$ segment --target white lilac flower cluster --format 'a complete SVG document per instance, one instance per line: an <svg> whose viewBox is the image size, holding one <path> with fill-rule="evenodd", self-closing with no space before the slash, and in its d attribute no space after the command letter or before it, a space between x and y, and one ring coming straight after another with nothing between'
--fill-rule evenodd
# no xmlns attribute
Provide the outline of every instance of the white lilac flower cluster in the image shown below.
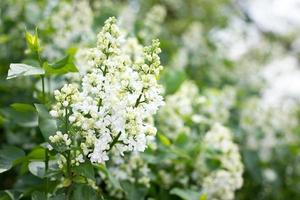
<svg viewBox="0 0 300 200"><path fill-rule="evenodd" d="M265 162L269 162L273 158L273 154L274 150L288 144L293 144L297 139L294 131L298 125L297 117L294 108L288 108L282 107L266 105L264 101L256 98L252 98L245 102L242 109L241 113L240 122L243 133L246 143L246 148L257 151L260 159Z"/></svg>
<svg viewBox="0 0 300 200"><path fill-rule="evenodd" d="M143 39L146 43L150 40L157 37L160 34L161 30L161 26L164 21L165 18L167 13L165 7L161 5L154 5L150 10L145 17L143 29L138 33L138 36Z"/></svg>
<svg viewBox="0 0 300 200"><path fill-rule="evenodd" d="M205 102L205 98L199 95L197 86L193 82L185 81L181 86L178 91L174 94L166 97L166 103L164 107L158 112L158 118L159 126L163 134L167 135L170 139L171 138L175 139L178 135L178 134L183 132L188 133L190 132L190 128L185 124L187 120L191 119L195 122L200 122L202 118L197 112L201 104Z"/></svg>
<svg viewBox="0 0 300 200"><path fill-rule="evenodd" d="M68 150L71 144L71 140L68 135L69 134L62 134L62 132L61 131L57 131L55 135L54 136L50 136L49 139L51 143L53 146L49 147L52 148L50 147L57 149L57 150L62 152L67 150L67 148Z"/></svg>
<svg viewBox="0 0 300 200"><path fill-rule="evenodd" d="M236 61L240 59L248 52L253 49L257 48L257 46L261 46L262 41L262 37L259 32L259 31L253 24L244 22L244 21L236 17L232 17L230 20L230 26L226 27L226 29L215 29L211 31L211 38L216 44L220 53L224 55L228 58Z"/></svg>
<svg viewBox="0 0 300 200"><path fill-rule="evenodd" d="M205 119L206 123L212 124L216 122L218 122L222 124L226 123L229 119L230 115L230 109L233 108L236 102L236 88L235 88L231 86L224 86L221 90L212 88L209 88L204 91L203 94L206 97L207 101L206 100L201 108L201 112L204 117L205 115Z"/></svg>
<svg viewBox="0 0 300 200"><path fill-rule="evenodd" d="M51 43L45 45L44 51L44 55L49 59L56 59L62 56L61 50L64 50L70 47L74 42L87 43L93 41L93 33L92 29L93 19L93 13L88 2L89 1L79 1L75 3L71 4L61 1L55 8L50 16L49 21L47 21L41 26L51 25L51 27L55 33L55 36L51 42Z"/></svg>
<svg viewBox="0 0 300 200"><path fill-rule="evenodd" d="M144 48L142 53L137 59L133 59L125 48L127 40L116 25L116 19L112 17L106 21L100 33L98 34L97 47L90 49L88 53L88 63L92 70L83 76L80 91L74 89L72 85L65 85L60 92L55 92L55 97L58 102L50 113L53 117L68 117L70 123L76 130L76 136L81 138L80 146L84 156L87 156L93 162L102 163L110 159L108 153L112 148L117 150L121 156L126 151L144 151L147 145L148 138L156 134L156 128L152 125L151 120L152 116L157 112L158 108L164 104L162 95L163 89L157 82L157 78L162 67L160 63L160 59L158 55L160 51L158 40L154 40L150 46ZM66 107L67 113L61 110Z"/></svg>
<svg viewBox="0 0 300 200"><path fill-rule="evenodd" d="M204 124L211 125L216 122L223 123L227 122L230 114L229 110L232 108L235 103L236 97L236 93L233 87L227 86L222 89L224 90L210 89L206 89L203 93L203 97L199 94L197 86L193 82L185 81L181 86L178 91L174 94L166 97L166 105L159 111L158 116L159 125L161 130L165 134L170 138L176 138L178 134L183 132L188 133L190 132L190 128L186 124L186 122L191 121L196 124Z"/></svg>
<svg viewBox="0 0 300 200"><path fill-rule="evenodd" d="M201 23L197 22L192 22L188 27L184 33L182 34L181 41L182 45L181 46L174 57L172 61L172 65L174 68L181 69L186 68L188 64L190 64L194 66L199 66L199 65L203 59L202 56L203 54L207 53L206 46L206 42L205 44Z"/></svg>
<svg viewBox="0 0 300 200"><path fill-rule="evenodd" d="M218 200L230 200L234 199L234 192L242 186L243 182L242 173L243 175L243 166L239 152L238 147L234 142L230 131L219 123L216 123L211 129L204 137L203 142L205 149L199 156L198 161L199 166L203 166L203 163L210 159L218 160L220 162L220 166L216 169L212 170L205 167L199 167L199 176L203 178L203 174L206 174L200 183L202 186L202 192L207 195L207 199ZM205 172L204 168L207 168L207 172Z"/></svg>
<svg viewBox="0 0 300 200"><path fill-rule="evenodd" d="M174 94L166 97L166 105L159 111L158 118L159 128L162 133L172 139L176 139L181 133L190 134L189 138L201 138L201 143L203 147L198 156L198 160L194 166L194 170L191 177L186 176L186 165L177 163L174 168L171 160L165 161L165 165L170 166L177 172L172 175L167 170L159 170L159 175L165 186L169 187L176 182L185 187L191 182L198 182L193 187L197 188L202 187L203 192L207 195L208 199L233 199L234 195L234 191L242 186L243 178L242 180L243 166L237 145L233 141L232 135L228 129L222 126L219 122L227 122L230 108L235 101L235 92L230 88L224 88L224 93L218 90L210 89L204 91L204 97L199 94L197 86L192 82L184 82L178 91ZM204 139L196 127L204 125L212 129L204 135ZM215 160L221 165L212 170L208 160ZM212 107L220 108L225 107L218 112ZM214 112L219 113L214 116Z"/></svg>

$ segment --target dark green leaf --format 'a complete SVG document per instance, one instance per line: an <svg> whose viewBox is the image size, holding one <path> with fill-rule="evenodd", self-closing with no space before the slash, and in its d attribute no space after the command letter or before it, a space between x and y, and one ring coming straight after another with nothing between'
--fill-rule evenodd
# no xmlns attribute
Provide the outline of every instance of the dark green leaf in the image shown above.
<svg viewBox="0 0 300 200"><path fill-rule="evenodd" d="M180 197L184 200L199 200L201 195L200 192L198 192L193 190L185 189L175 188L170 191L170 194L176 195Z"/></svg>
<svg viewBox="0 0 300 200"><path fill-rule="evenodd" d="M122 189L122 188L119 182L115 177L111 176L109 171L108 170L105 165L101 164L99 164L98 166L97 164L97 169L99 170L107 176L114 187L118 189Z"/></svg>
<svg viewBox="0 0 300 200"><path fill-rule="evenodd" d="M48 199L50 200L65 200L66 198L65 194L59 194L54 196L53 196Z"/></svg>
<svg viewBox="0 0 300 200"><path fill-rule="evenodd" d="M18 105L17 107L11 106L13 108L5 108L1 110L1 112L5 117L7 122L16 124L23 127L34 127L38 126L38 118L37 114L35 110L31 110L31 108L26 106L21 109ZM28 108L25 108L26 107Z"/></svg>
<svg viewBox="0 0 300 200"><path fill-rule="evenodd" d="M85 164L82 164L78 166L74 167L74 172L75 170L76 174L83 176L89 179L95 180L95 175L94 168L91 164L87 163L83 163Z"/></svg>
<svg viewBox="0 0 300 200"><path fill-rule="evenodd" d="M47 198L47 196L45 192L36 191L32 193L32 200L46 200Z"/></svg>
<svg viewBox="0 0 300 200"><path fill-rule="evenodd" d="M121 185L126 195L128 200L144 200L145 197L147 192L147 189L143 187L133 184L129 182L122 182Z"/></svg>
<svg viewBox="0 0 300 200"><path fill-rule="evenodd" d="M86 185L80 184L76 184L73 191L74 191L73 194L72 199L75 200L81 200L85 199L92 200L98 200L99 198L95 190L92 188Z"/></svg>
<svg viewBox="0 0 300 200"><path fill-rule="evenodd" d="M16 147L12 146L7 146L0 150L0 173L4 172L8 170L13 167L16 163L17 160L25 156L25 155L24 151Z"/></svg>
<svg viewBox="0 0 300 200"><path fill-rule="evenodd" d="M45 140L47 141L49 140L49 136L54 135L57 130L57 125L56 120L53 119L50 115L48 111L44 105L40 104L35 104L36 109L38 113L38 117L39 127Z"/></svg>

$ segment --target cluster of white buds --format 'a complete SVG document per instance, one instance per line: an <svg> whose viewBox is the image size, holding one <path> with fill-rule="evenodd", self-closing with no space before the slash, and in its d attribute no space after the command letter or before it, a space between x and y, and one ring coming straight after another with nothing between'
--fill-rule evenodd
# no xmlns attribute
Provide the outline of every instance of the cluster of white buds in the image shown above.
<svg viewBox="0 0 300 200"><path fill-rule="evenodd" d="M67 3L63 1L60 1L51 12L50 18L46 20L42 26L50 26L53 31L55 36L49 44L46 44L43 52L46 57L50 59L56 59L62 56L62 51L72 46L75 41L77 42L77 45L89 43L94 40L92 27L93 21L93 12L90 6L88 1L79 1L72 4Z"/></svg>
<svg viewBox="0 0 300 200"><path fill-rule="evenodd" d="M199 94L197 86L193 82L185 81L181 86L179 90L174 94L166 97L166 103L164 107L158 112L158 116L159 126L160 130L170 138L177 138L178 134L183 132L188 133L190 132L190 128L187 126L186 122L191 120L195 123L199 123L203 117L198 113L199 107L205 102L205 98Z"/></svg>
<svg viewBox="0 0 300 200"><path fill-rule="evenodd" d="M63 152L67 150L70 146L72 142L68 135L69 134L62 134L62 132L61 131L57 131L55 135L49 137L50 143L51 141L51 146L57 150L58 151Z"/></svg>
<svg viewBox="0 0 300 200"><path fill-rule="evenodd" d="M155 38L160 34L161 30L161 26L166 16L166 9L164 6L160 5L154 5L147 14L144 21L144 25L143 29L139 32L139 36L146 42L147 42L152 39Z"/></svg>
<svg viewBox="0 0 300 200"><path fill-rule="evenodd" d="M199 167L200 171L199 176L204 177L201 181L202 189L203 193L206 194L208 199L223 200L230 200L234 199L234 192L242 186L243 182L242 173L243 175L243 166L239 152L238 147L234 142L230 130L218 123L213 125L210 131L205 134L203 142L205 146L203 152L199 156L197 164L201 166L209 159L217 160L220 162L220 166L216 169L211 170L207 167ZM205 168L206 168L206 172L204 172Z"/></svg>
<svg viewBox="0 0 300 200"><path fill-rule="evenodd" d="M155 39L150 46L144 48L138 58L134 59L128 51L127 38L123 36L116 24L116 19L111 16L105 23L103 28L97 37L97 47L91 49L87 51L88 63L91 70L83 75L81 85L79 90L71 85L65 85L61 91L55 92L55 97L58 102L53 106L53 110L50 112L52 116L64 116L65 114L62 108L68 107L67 113L69 121L73 128L76 129L76 137L80 137L80 146L84 156L90 157L91 162L103 163L109 159L108 152L113 148L117 150L121 156L125 151L144 151L147 145L149 138L156 134L156 129L152 123L152 116L157 112L158 108L164 104L162 95L163 89L157 82L157 78L161 69L160 60L158 53L160 53L159 42Z"/></svg>
<svg viewBox="0 0 300 200"><path fill-rule="evenodd" d="M64 117L66 114L66 109L71 105L75 103L78 99L79 92L77 86L74 84L65 84L59 92L59 90L55 90L54 93L55 100L58 102L56 104L52 106L52 110L50 111L50 115L55 118L62 117Z"/></svg>
<svg viewBox="0 0 300 200"><path fill-rule="evenodd" d="M271 106L260 99L256 98L251 98L244 102L240 117L240 124L245 138L246 144L246 148L257 151L259 157L262 161L266 162L270 162L274 158L273 154L275 149L288 145L293 145L298 139L294 132L297 128L299 123L298 120L295 107L287 108L285 107Z"/></svg>

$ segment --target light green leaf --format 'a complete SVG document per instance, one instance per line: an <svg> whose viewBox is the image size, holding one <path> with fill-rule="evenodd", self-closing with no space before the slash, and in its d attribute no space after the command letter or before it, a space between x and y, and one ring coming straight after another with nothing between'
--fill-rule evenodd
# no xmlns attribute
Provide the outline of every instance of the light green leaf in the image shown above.
<svg viewBox="0 0 300 200"><path fill-rule="evenodd" d="M181 197L184 200L199 200L201 196L200 192L198 192L193 190L185 189L175 188L171 190L170 193L171 194Z"/></svg>
<svg viewBox="0 0 300 200"><path fill-rule="evenodd" d="M39 177L42 178L45 176L45 163L42 161L33 161L29 163L28 168L30 172L34 175Z"/></svg>
<svg viewBox="0 0 300 200"><path fill-rule="evenodd" d="M7 79L10 79L23 76L37 75L41 75L45 74L45 73L44 69L36 67L31 66L26 64L20 63L13 63L9 65L11 66L10 67L8 72Z"/></svg>
<svg viewBox="0 0 300 200"><path fill-rule="evenodd" d="M166 94L171 94L177 91L180 86L185 79L186 79L186 75L184 71L185 70L173 70L175 69L170 70L166 69L162 75L163 82L166 90Z"/></svg>
<svg viewBox="0 0 300 200"><path fill-rule="evenodd" d="M49 136L54 135L57 130L57 125L56 120L53 119L50 115L48 111L44 105L40 104L35 104L36 109L38 113L38 117L39 127L45 140L48 141L49 141Z"/></svg>
<svg viewBox="0 0 300 200"><path fill-rule="evenodd" d="M65 74L69 72L77 72L78 70L75 65L74 65L72 56L66 55L68 56L66 56L60 60L54 63L50 64L46 62L43 65L44 70L45 68L46 74Z"/></svg>
<svg viewBox="0 0 300 200"><path fill-rule="evenodd" d="M40 48L39 43L37 32L37 29L35 33L33 36L30 32L26 31L25 34L25 39L27 43L27 44L30 49L31 50L35 52L38 52Z"/></svg>
<svg viewBox="0 0 300 200"><path fill-rule="evenodd" d="M166 146L170 146L171 145L171 141L165 136L162 134L158 133L158 137L159 139L162 143L163 144Z"/></svg>
<svg viewBox="0 0 300 200"><path fill-rule="evenodd" d="M89 179L95 180L95 175L94 168L91 164L85 163L83 164L82 164L78 166L74 167L74 171L79 175L83 176Z"/></svg>
<svg viewBox="0 0 300 200"><path fill-rule="evenodd" d="M44 160L45 158L45 150L46 152L45 148L40 147L36 147L38 148L33 149L27 156L28 159L33 160Z"/></svg>
<svg viewBox="0 0 300 200"><path fill-rule="evenodd" d="M35 112L35 107L30 104L18 103L14 103L10 105L14 110L21 112Z"/></svg>
<svg viewBox="0 0 300 200"><path fill-rule="evenodd" d="M23 150L13 146L7 146L0 150L0 173L4 172L10 169L15 165L17 160L25 156L25 154Z"/></svg>

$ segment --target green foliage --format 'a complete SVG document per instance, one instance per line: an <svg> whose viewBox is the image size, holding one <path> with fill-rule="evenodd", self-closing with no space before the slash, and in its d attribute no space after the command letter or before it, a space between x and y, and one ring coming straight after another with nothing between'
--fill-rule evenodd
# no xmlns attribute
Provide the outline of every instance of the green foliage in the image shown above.
<svg viewBox="0 0 300 200"><path fill-rule="evenodd" d="M263 95L267 88L260 74L264 67L287 56L295 57L295 61L299 61L298 31L287 36L267 31L260 27L243 4L231 0L145 1L104 1L99 4L95 1L79 1L75 3L66 0L58 1L40 1L2 0L0 4L0 171L0 200L66 200L96 199L107 200L127 199L132 200L154 199L161 200L211 200L212 196L203 193L203 180L209 175L224 168L221 157L224 153L208 146L203 142L203 138L214 123L221 123L229 128L233 134L232 140L239 146L244 166L243 187L235 192L235 199L281 200L285 199L296 200L300 198L300 185L299 156L300 150L299 123L300 117L298 97L281 103L293 101L293 107L284 107L285 111L291 108L293 114L279 114L282 118L276 118L277 107L264 111L269 104L260 107L255 104L251 107L246 103L253 98L259 101L265 100ZM162 75L158 77L165 90L165 100L178 91L184 82L194 80L203 99L194 100L203 102L192 107L193 115L189 116L189 111L186 107L187 101L180 102L177 98L174 104L180 103L180 107L167 115L166 119L153 118L158 131L155 139L143 153L135 154L125 154L122 158L114 157L114 151L109 154L114 158L103 164L91 163L80 146L74 147L82 142L82 138L74 136L89 133L81 132L65 119L55 119L48 114L54 103L53 91L65 83L79 84L74 72L89 70L85 55L80 55L81 50L94 46L96 35L106 19L112 15L119 16L118 22L130 37L135 37L144 45L156 37L160 39L162 52L160 55L164 68ZM62 151L50 144L49 137L61 129L76 143L71 148L64 146ZM166 18L162 23L158 12L153 16L147 16L155 5L165 10ZM247 39L248 30L244 28L255 27L255 34L249 36L253 39L259 34L259 43ZM234 45L242 55L236 59L229 56ZM236 94L233 101L230 95L226 95L227 87L232 88ZM171 126L170 131L161 130L163 119ZM84 158L84 163L78 162L80 153ZM216 33L228 33L217 39ZM139 34L147 28L146 37ZM92 20L85 20L90 11ZM88 60L102 58L99 54ZM248 47L247 42L253 43L255 47ZM187 96L193 89L188 87ZM87 3L88 7L84 7L81 3ZM94 133L99 137L103 133ZM225 180L218 187L224 186ZM287 121L296 124L291 126ZM264 113L266 118L262 120Z"/></svg>
<svg viewBox="0 0 300 200"><path fill-rule="evenodd" d="M53 119L50 115L48 111L44 105L40 104L35 104L36 109L38 113L38 117L39 125L40 130L46 142L47 141L48 141L50 136L55 134L55 133L58 129L57 130L57 125L56 120Z"/></svg>
<svg viewBox="0 0 300 200"><path fill-rule="evenodd" d="M197 192L193 190L184 190L177 188L175 188L170 191L170 194L173 194L178 196L185 200L206 200L204 199L203 199L199 192Z"/></svg>
<svg viewBox="0 0 300 200"><path fill-rule="evenodd" d="M27 44L31 51L35 52L39 52L40 50L39 37L38 39L37 28L34 35L33 36L30 32L26 31L25 33L25 37Z"/></svg>
<svg viewBox="0 0 300 200"><path fill-rule="evenodd" d="M101 199L101 198L94 189L86 185L82 184L76 184L74 187L74 192L72 198L74 200L78 200L87 199L94 200Z"/></svg>
<svg viewBox="0 0 300 200"><path fill-rule="evenodd" d="M8 72L7 79L11 79L24 76L38 75L42 75L46 73L45 72L44 69L20 63L13 63L9 65L11 66L10 67Z"/></svg>
<svg viewBox="0 0 300 200"><path fill-rule="evenodd" d="M46 72L47 75L61 74L65 74L71 72L76 72L78 71L75 65L74 65L72 56L68 55L66 56L60 60L56 61L55 63L49 64L46 62L44 62L43 67Z"/></svg>
<svg viewBox="0 0 300 200"><path fill-rule="evenodd" d="M2 173L10 169L17 164L20 160L21 159L25 156L25 154L23 150L13 146L7 146L0 150L0 173Z"/></svg>
<svg viewBox="0 0 300 200"><path fill-rule="evenodd" d="M146 195L146 188L140 187L137 185L127 182L122 182L121 184L126 194L127 199L130 200L143 200Z"/></svg>

